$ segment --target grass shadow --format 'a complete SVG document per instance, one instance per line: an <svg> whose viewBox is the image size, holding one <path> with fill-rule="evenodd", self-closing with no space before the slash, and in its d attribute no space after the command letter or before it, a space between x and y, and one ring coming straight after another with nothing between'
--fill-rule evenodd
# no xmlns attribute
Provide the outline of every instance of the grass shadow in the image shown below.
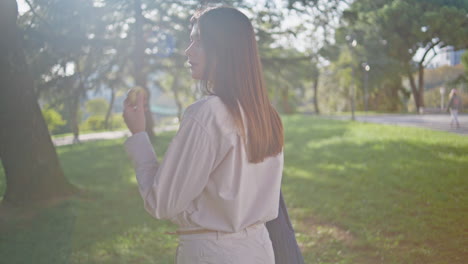
<svg viewBox="0 0 468 264"><path fill-rule="evenodd" d="M67 201L53 207L42 210L32 218L15 219L15 220L2 219L1 223L0 240L0 254L2 263L27 263L50 264L56 264L69 263L72 250L72 239L76 217L72 209L73 202Z"/></svg>

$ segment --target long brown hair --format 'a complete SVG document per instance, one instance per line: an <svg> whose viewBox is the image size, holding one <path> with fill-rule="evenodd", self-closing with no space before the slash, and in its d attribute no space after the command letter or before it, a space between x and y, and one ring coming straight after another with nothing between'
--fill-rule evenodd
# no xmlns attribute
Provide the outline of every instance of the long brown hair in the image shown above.
<svg viewBox="0 0 468 264"><path fill-rule="evenodd" d="M191 22L198 25L201 42L206 54L207 66L205 72L205 80L202 84L206 91L219 97L228 108L242 134L247 146L249 161L253 163L258 163L271 156L275 156L281 152L284 144L282 123L277 111L273 108L267 94L262 72L262 67L259 55L253 27L249 19L242 13L236 9L229 7L216 7L200 11L193 16ZM245 129L239 104L241 105L244 115L247 128ZM247 129L247 135L244 134Z"/></svg>

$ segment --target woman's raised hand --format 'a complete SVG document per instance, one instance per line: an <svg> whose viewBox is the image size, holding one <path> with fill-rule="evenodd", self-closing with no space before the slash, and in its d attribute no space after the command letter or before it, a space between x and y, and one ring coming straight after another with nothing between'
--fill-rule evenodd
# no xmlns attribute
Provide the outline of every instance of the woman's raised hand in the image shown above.
<svg viewBox="0 0 468 264"><path fill-rule="evenodd" d="M130 99L131 93L136 91L130 90L124 102L123 118L129 130L134 134L145 131L146 128L145 111L148 108L145 108L145 102L146 98L142 92L136 92L136 103L133 105Z"/></svg>

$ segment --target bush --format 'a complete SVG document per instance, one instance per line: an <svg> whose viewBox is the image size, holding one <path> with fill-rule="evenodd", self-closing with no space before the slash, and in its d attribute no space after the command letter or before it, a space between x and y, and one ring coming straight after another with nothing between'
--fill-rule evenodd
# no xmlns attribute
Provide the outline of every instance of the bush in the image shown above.
<svg viewBox="0 0 468 264"><path fill-rule="evenodd" d="M112 123L111 128L114 129L122 129L126 128L126 124L125 123L122 115L120 114L116 114L112 116Z"/></svg>
<svg viewBox="0 0 468 264"><path fill-rule="evenodd" d="M82 127L82 130L87 131L95 131L104 130L106 129L105 124L105 116L103 115L92 115L85 121ZM110 118L110 125L108 129L109 130L122 129L126 127L125 123L122 116L120 115L112 115Z"/></svg>
<svg viewBox="0 0 468 264"><path fill-rule="evenodd" d="M81 128L84 130L91 130L93 131L102 130L106 127L104 127L105 116L101 115L93 115L89 117L88 118L84 123L83 127Z"/></svg>
<svg viewBox="0 0 468 264"><path fill-rule="evenodd" d="M66 122L62 117L59 112L52 108L49 108L49 106L45 106L42 110L42 114L48 127L49 133L53 134L57 129L58 128L66 124Z"/></svg>
<svg viewBox="0 0 468 264"><path fill-rule="evenodd" d="M93 116L105 115L109 107L109 104L105 99L101 98L94 98L96 99L92 99L86 102L86 109L87 113Z"/></svg>

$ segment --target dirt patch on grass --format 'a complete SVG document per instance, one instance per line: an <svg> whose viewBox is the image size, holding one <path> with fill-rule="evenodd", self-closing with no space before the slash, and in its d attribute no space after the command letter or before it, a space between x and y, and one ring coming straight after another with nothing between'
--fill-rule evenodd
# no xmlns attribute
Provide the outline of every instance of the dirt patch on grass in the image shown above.
<svg viewBox="0 0 468 264"><path fill-rule="evenodd" d="M316 238L317 242L324 242L329 241L340 242L346 245L351 246L355 240L354 236L350 231L335 224L321 221L319 221L313 217L308 217L300 220L297 224L298 224L296 228L298 232L303 233L312 237Z"/></svg>

